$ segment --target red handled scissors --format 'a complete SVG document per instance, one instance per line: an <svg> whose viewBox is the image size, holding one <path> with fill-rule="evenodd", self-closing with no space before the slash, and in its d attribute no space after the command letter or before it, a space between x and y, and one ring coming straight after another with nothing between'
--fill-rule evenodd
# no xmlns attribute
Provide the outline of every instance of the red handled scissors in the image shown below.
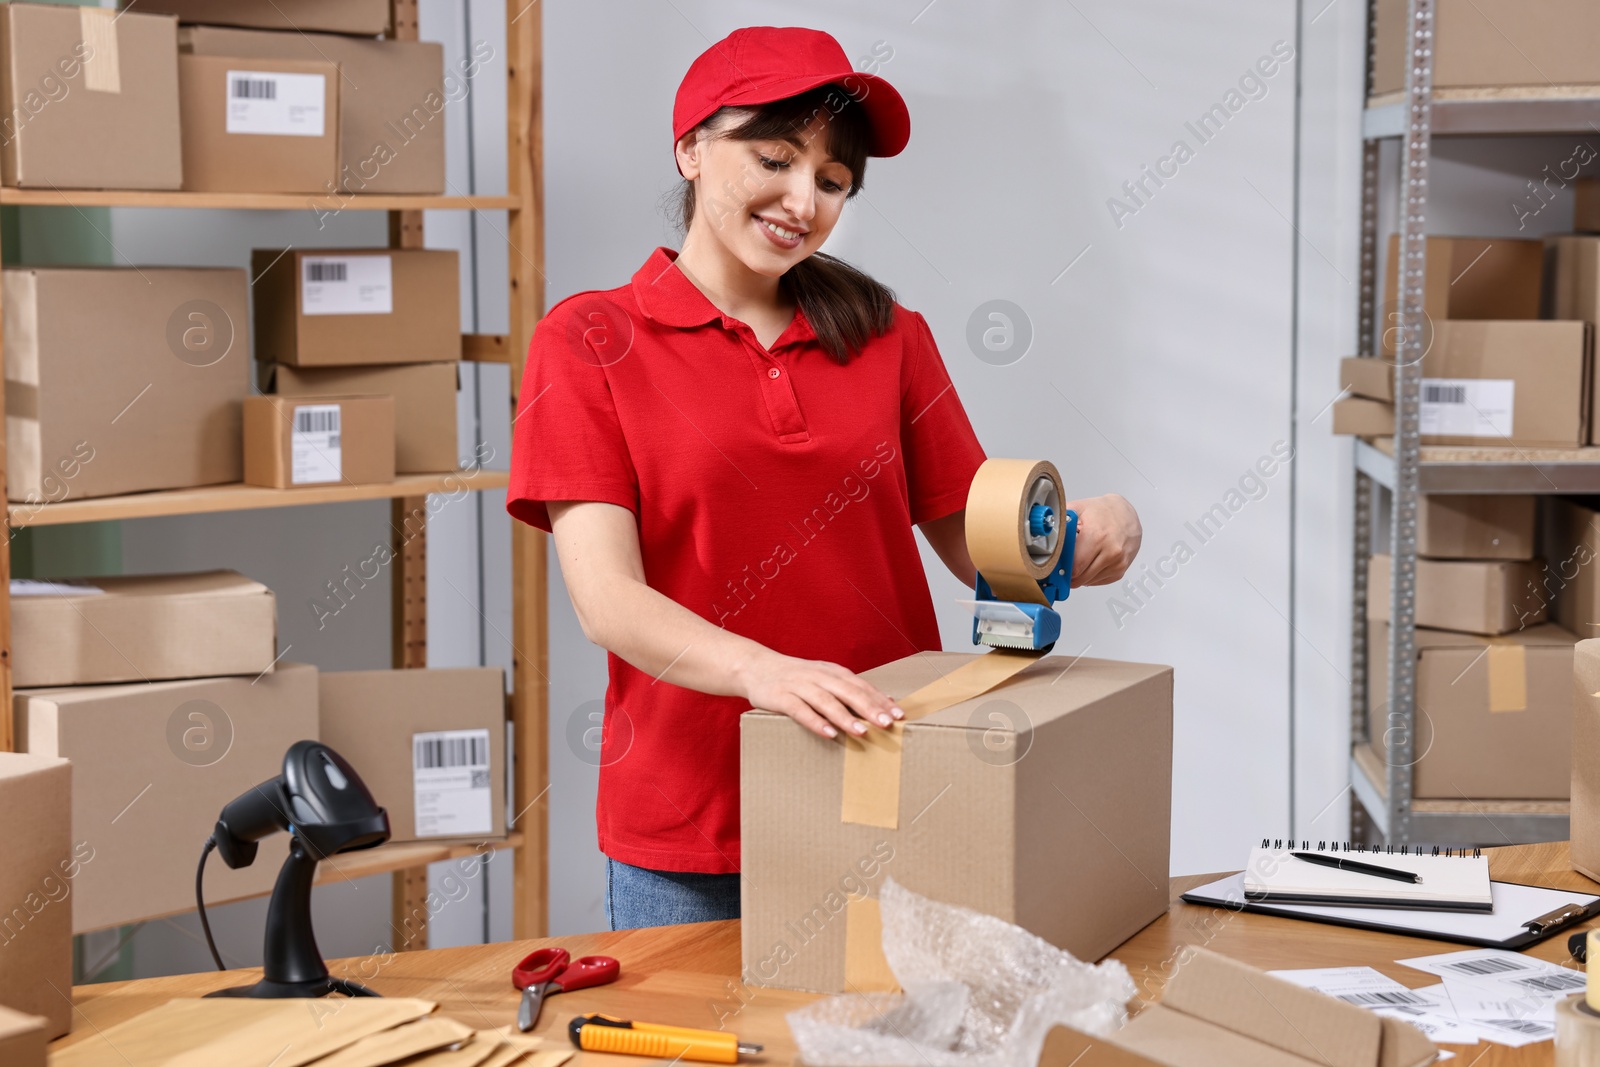
<svg viewBox="0 0 1600 1067"><path fill-rule="evenodd" d="M565 948L543 948L535 951L522 960L512 971L513 985L523 991L517 1019L518 1029L523 1032L530 1031L536 1024L544 998L548 994L601 985L616 981L620 975L620 961L607 956L585 956L574 961Z"/></svg>

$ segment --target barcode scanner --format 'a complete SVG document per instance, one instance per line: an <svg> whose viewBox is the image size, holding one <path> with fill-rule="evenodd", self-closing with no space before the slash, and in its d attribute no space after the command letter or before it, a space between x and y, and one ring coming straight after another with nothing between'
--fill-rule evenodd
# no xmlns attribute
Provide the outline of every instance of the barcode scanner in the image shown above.
<svg viewBox="0 0 1600 1067"><path fill-rule="evenodd" d="M1586 964L1587 930L1571 934L1568 939L1568 949L1572 958L1581 964Z"/></svg>
<svg viewBox="0 0 1600 1067"><path fill-rule="evenodd" d="M206 995L263 998L316 997L336 992L352 996L378 996L357 982L331 977L317 947L311 920L310 896L317 862L329 855L374 847L390 838L389 819L351 765L328 746L307 739L293 744L285 755L281 774L246 791L223 808L212 835L204 845L196 877L196 897L201 924L218 970L225 970L205 915L203 874L207 857L214 848L231 869L252 865L260 840L282 830L290 833L289 851L272 893L266 923L263 978L254 985L216 991Z"/></svg>

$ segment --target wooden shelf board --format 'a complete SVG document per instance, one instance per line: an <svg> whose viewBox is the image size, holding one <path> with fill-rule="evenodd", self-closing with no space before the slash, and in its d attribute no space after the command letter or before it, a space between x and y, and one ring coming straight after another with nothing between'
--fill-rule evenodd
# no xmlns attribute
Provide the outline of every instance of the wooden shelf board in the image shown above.
<svg viewBox="0 0 1600 1067"><path fill-rule="evenodd" d="M388 843L372 849L333 856L318 864L316 884L348 880L422 866L430 863L470 856L488 850L493 851L521 847L524 836L515 830L502 839L444 842L420 842Z"/></svg>
<svg viewBox="0 0 1600 1067"><path fill-rule="evenodd" d="M320 214L349 210L409 211L418 210L509 210L521 207L517 196L475 196L354 194L346 195L258 193L212 193L173 191L44 189L0 187L0 203L33 206L194 208L211 209L312 211Z"/></svg>
<svg viewBox="0 0 1600 1067"><path fill-rule="evenodd" d="M510 481L507 472L478 470L397 476L395 482L369 485L334 485L287 489L274 489L236 483L223 485L39 504L12 503L7 506L11 529L76 523L384 499L505 488Z"/></svg>

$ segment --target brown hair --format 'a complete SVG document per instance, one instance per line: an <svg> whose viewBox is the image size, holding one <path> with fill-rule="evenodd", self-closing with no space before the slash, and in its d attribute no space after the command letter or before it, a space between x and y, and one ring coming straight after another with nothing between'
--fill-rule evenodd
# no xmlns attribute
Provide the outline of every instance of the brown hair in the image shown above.
<svg viewBox="0 0 1600 1067"><path fill-rule="evenodd" d="M848 363L872 337L885 333L892 326L895 296L889 288L842 260L817 251L788 270L779 282L803 311L824 350L838 363ZM719 137L743 140L789 139L802 134L817 115L826 113L829 152L849 169L853 178L846 198L852 198L862 189L871 130L862 108L843 87L827 85L798 96L756 107L748 118L726 131L716 128L730 109L724 108L712 114L700 127ZM696 185L685 179L678 205L681 226L686 233L695 215Z"/></svg>

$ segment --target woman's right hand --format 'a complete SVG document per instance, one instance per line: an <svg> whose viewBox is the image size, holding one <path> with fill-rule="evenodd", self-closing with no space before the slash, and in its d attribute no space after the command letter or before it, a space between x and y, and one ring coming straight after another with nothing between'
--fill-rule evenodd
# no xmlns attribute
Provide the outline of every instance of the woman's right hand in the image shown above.
<svg viewBox="0 0 1600 1067"><path fill-rule="evenodd" d="M826 661L800 659L765 650L766 654L755 659L742 670L744 695L752 707L782 713L820 737L835 738L841 732L857 736L867 732L868 723L884 728L905 716L890 697L842 666Z"/></svg>

